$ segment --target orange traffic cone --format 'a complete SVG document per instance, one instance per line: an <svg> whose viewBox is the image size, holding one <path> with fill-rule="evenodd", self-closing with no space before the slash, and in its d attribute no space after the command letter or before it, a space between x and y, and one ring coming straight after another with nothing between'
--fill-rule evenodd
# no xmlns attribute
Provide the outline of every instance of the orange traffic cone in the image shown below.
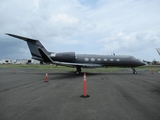
<svg viewBox="0 0 160 120"><path fill-rule="evenodd" d="M85 98L87 98L91 96L87 95L87 90L86 77L86 73L84 73L84 85L83 83L84 90L84 94L80 96L82 97Z"/></svg>
<svg viewBox="0 0 160 120"><path fill-rule="evenodd" d="M152 68L151 74L154 74L154 70Z"/></svg>
<svg viewBox="0 0 160 120"><path fill-rule="evenodd" d="M14 67L14 74L16 74L16 69Z"/></svg>
<svg viewBox="0 0 160 120"><path fill-rule="evenodd" d="M87 92L86 87L86 73L84 73L84 95L85 97Z"/></svg>
<svg viewBox="0 0 160 120"><path fill-rule="evenodd" d="M45 82L49 82L48 79L48 73L46 72Z"/></svg>

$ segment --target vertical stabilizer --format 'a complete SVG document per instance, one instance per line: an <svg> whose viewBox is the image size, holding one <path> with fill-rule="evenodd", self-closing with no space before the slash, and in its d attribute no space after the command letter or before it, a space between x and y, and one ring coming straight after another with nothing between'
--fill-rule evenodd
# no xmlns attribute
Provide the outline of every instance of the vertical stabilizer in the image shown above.
<svg viewBox="0 0 160 120"><path fill-rule="evenodd" d="M39 40L32 39L20 36L11 34L6 34L8 35L22 40L26 41L30 50L31 56L32 54L32 59L34 59L38 60L42 62L46 62L45 61L41 55L40 51L39 53L39 48L43 50L45 53L45 54L49 54L47 50L45 48L41 43Z"/></svg>

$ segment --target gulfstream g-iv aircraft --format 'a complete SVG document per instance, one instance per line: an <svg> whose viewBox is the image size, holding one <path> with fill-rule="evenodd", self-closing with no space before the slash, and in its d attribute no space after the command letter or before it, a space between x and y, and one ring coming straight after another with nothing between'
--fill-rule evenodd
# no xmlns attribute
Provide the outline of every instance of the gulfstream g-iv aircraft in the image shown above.
<svg viewBox="0 0 160 120"><path fill-rule="evenodd" d="M74 52L63 52L59 53L51 52L47 51L44 46L43 46L39 40L32 39L16 35L10 34L6 34L8 35L16 38L21 39L27 42L29 48L33 59L39 60L41 62L48 63L52 63L58 65L68 66L72 66L76 68L76 74L80 74L81 72L81 68L90 67L100 67L107 66L105 67L112 66L131 67L133 71L133 74L137 74L135 67L146 65L144 63L137 59L132 56L120 55L105 55L87 54L77 54Z"/></svg>

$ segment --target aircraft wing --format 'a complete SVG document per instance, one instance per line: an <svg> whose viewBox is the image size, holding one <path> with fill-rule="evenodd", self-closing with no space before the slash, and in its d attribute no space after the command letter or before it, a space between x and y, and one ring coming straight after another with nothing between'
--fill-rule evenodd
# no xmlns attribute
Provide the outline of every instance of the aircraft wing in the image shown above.
<svg viewBox="0 0 160 120"><path fill-rule="evenodd" d="M88 67L102 67L102 65L98 64L93 64L79 63L73 63L65 62L53 61L52 63L54 64L66 66L75 66Z"/></svg>

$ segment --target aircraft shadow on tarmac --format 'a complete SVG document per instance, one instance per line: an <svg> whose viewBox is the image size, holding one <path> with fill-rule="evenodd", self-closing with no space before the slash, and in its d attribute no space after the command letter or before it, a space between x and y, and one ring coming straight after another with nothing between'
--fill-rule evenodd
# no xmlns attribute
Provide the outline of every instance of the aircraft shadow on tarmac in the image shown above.
<svg viewBox="0 0 160 120"><path fill-rule="evenodd" d="M48 72L49 79L52 80L58 80L56 79L61 80L66 79L67 80L68 79L69 80L73 78L82 78L83 79L84 72L80 73L82 74L77 75L73 72L66 72L64 73L60 72L56 72L54 73ZM99 72L96 73L86 72L86 76L94 76L109 75L131 75L131 76L136 74L129 73L125 73L121 72L117 73L113 72L115 73L97 73ZM43 74L42 72L41 74Z"/></svg>

